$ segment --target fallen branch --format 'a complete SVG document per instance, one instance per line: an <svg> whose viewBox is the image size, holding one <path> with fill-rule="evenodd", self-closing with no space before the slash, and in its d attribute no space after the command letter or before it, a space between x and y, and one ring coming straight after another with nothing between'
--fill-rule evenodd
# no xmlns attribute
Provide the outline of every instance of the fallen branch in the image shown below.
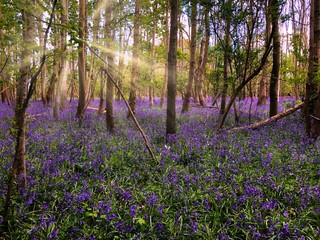
<svg viewBox="0 0 320 240"><path fill-rule="evenodd" d="M100 109L93 107L87 107L87 109L95 110L98 111ZM105 110L104 110L103 113L107 111Z"/></svg>
<svg viewBox="0 0 320 240"><path fill-rule="evenodd" d="M269 123L273 122L289 115L293 113L299 109L303 107L304 103L301 103L283 112L266 119L261 121L260 122L245 126L234 128L228 131L229 132L235 132L247 129L251 129L253 130L263 126Z"/></svg>
<svg viewBox="0 0 320 240"><path fill-rule="evenodd" d="M218 107L212 106L202 106L199 104L192 104L189 106L193 107L206 108L214 108L218 109Z"/></svg>

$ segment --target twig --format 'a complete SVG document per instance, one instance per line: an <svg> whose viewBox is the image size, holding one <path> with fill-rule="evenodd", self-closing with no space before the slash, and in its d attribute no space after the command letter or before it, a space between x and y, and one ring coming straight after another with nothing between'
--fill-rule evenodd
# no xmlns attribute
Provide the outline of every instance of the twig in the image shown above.
<svg viewBox="0 0 320 240"><path fill-rule="evenodd" d="M0 71L0 75L1 74L8 62L9 58L10 57L6 56L6 60Z"/></svg>
<svg viewBox="0 0 320 240"><path fill-rule="evenodd" d="M319 118L315 116L311 115L309 116L318 121L320 121L320 118Z"/></svg>

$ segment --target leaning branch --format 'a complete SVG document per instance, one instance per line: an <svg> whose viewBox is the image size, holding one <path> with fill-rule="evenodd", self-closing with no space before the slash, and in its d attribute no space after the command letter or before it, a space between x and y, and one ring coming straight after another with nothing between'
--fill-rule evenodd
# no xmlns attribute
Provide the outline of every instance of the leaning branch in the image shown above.
<svg viewBox="0 0 320 240"><path fill-rule="evenodd" d="M147 149L149 153L152 158L152 159L156 161L156 158L152 150L148 140L144 132L140 126L129 104L125 98L123 93L122 92L120 88L111 74L103 67L102 68L111 80L119 92L127 107L131 116L134 121L135 124L142 136L145 143Z"/></svg>
<svg viewBox="0 0 320 240"><path fill-rule="evenodd" d="M237 96L246 85L253 79L258 75L263 68L273 47L271 44L273 37L274 33L274 29L272 29L272 31L270 35L269 40L267 44L266 49L262 57L260 62L261 62L257 69L252 72L252 74L247 77L246 80L241 83L237 88L231 98L222 117L222 119L219 125L218 129L221 130L224 124L228 114L232 106L234 101L235 101Z"/></svg>
<svg viewBox="0 0 320 240"><path fill-rule="evenodd" d="M305 103L301 103L283 112L266 119L257 123L252 124L250 125L234 128L228 131L229 132L234 132L241 131L246 129L250 129L254 130L265 125L278 120L287 116L302 108L304 104Z"/></svg>
<svg viewBox="0 0 320 240"><path fill-rule="evenodd" d="M114 78L108 71L105 67L102 66L101 68L108 76L112 82L119 92L128 109L129 113L131 116L137 128L141 134L144 141L147 149L151 157L155 162L156 160L156 158L153 152L150 144L143 130L140 126L129 104L125 98L123 93L121 89ZM100 57L89 45L87 45L89 50L98 58L104 63L107 64L105 60Z"/></svg>

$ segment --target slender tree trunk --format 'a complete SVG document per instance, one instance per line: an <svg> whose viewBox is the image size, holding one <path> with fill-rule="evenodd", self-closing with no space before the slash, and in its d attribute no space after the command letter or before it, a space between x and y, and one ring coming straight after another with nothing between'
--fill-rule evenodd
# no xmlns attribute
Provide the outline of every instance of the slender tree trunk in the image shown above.
<svg viewBox="0 0 320 240"><path fill-rule="evenodd" d="M100 97L98 110L98 114L101 115L103 113L104 109L104 88L105 82L104 80L106 76L105 75L104 71L101 71L100 74L101 74L100 77Z"/></svg>
<svg viewBox="0 0 320 240"><path fill-rule="evenodd" d="M46 92L46 83L47 71L46 64L45 64L41 73L41 83L40 81L41 87L41 99L43 103L46 107L47 103ZM37 24L38 30L39 41L41 49L40 51L41 55L43 54L44 36L43 38L42 22L40 21L39 20ZM41 14L40 19L43 19L43 14Z"/></svg>
<svg viewBox="0 0 320 240"><path fill-rule="evenodd" d="M311 0L310 25L310 45L309 60L308 79L306 87L307 93L306 91L305 112L306 130L309 136L315 139L320 135L320 90L319 83L316 83L316 79L318 78L319 74L320 42L320 3L316 0Z"/></svg>
<svg viewBox="0 0 320 240"><path fill-rule="evenodd" d="M124 32L123 27L124 29L122 22L120 22L119 31L119 58L118 69L119 75L117 79L118 81L118 85L120 88L121 90L122 86L122 82L123 76L121 73L123 72L124 66ZM121 99L121 95L119 91L117 93L117 100L120 101ZM123 8L123 7L121 4L121 7L120 12Z"/></svg>
<svg viewBox="0 0 320 240"><path fill-rule="evenodd" d="M165 23L166 28L165 31L166 31L165 36L166 55L166 59L168 58L169 42L169 5L169 0L166 0L166 6ZM163 106L165 95L168 78L168 63L166 60L165 67L165 71L162 88L161 90L160 103L160 104L161 109Z"/></svg>
<svg viewBox="0 0 320 240"><path fill-rule="evenodd" d="M74 57L72 57L71 62L70 70L71 72L70 87L69 85L70 91L70 103L71 103L74 97L75 87L76 83L75 85L75 61Z"/></svg>
<svg viewBox="0 0 320 240"><path fill-rule="evenodd" d="M196 0L192 0L191 3L191 29L190 50L190 58L189 65L188 82L187 87L185 91L182 108L182 113L189 111L190 102L190 98L191 98L193 84L195 76L196 55L196 44L197 24L196 20L197 16L197 2Z"/></svg>
<svg viewBox="0 0 320 240"><path fill-rule="evenodd" d="M115 69L113 48L113 38L111 22L112 22L112 9L113 1L108 1L106 8L105 20L106 24L106 45L107 49L111 49L110 50L107 55L108 71L109 72L111 76L114 76ZM107 129L111 134L114 130L114 126L115 126L114 122L113 105L114 85L109 75L108 74L107 82L106 103L106 121Z"/></svg>
<svg viewBox="0 0 320 240"><path fill-rule="evenodd" d="M66 92L67 70L67 31L65 27L63 27L67 25L68 7L67 0L61 0L61 25L63 26L60 30L60 47L61 51L60 56L60 66L58 80L58 84L56 90L55 105L54 103L53 114L55 119L58 119L58 115L59 115L58 111L60 110L64 110L65 109L66 101Z"/></svg>
<svg viewBox="0 0 320 240"><path fill-rule="evenodd" d="M270 95L270 105L269 116L271 117L277 114L278 106L278 85L279 81L280 65L280 54L281 56L280 47L280 41L279 22L278 24L279 16L279 1L277 0L271 0L271 4L270 6L271 10L271 14L272 24L274 30L273 39L273 62L271 76L269 89Z"/></svg>
<svg viewBox="0 0 320 240"><path fill-rule="evenodd" d="M203 38L204 44L203 53L201 54L202 58L202 60L198 73L199 80L198 81L198 91L199 101L201 106L205 106L205 103L202 89L205 82L206 66L208 61L209 49L210 32L209 19L209 11L208 7L206 7L205 14L205 33L204 40Z"/></svg>
<svg viewBox="0 0 320 240"><path fill-rule="evenodd" d="M59 46L56 34L53 35L54 41L54 45L55 47L53 53L53 61L52 70L52 74L49 81L49 86L46 93L46 101L47 105L48 105L54 101L55 90L57 81L58 81L59 67L59 62L60 58L58 61L58 52Z"/></svg>
<svg viewBox="0 0 320 240"><path fill-rule="evenodd" d="M76 115L79 119L79 120L80 125L82 120L83 119L86 107L87 99L88 88L87 83L86 62L87 57L86 56L86 46L84 41L86 37L86 0L79 0L79 36L80 40L84 40L79 42L78 53L78 62L79 84L79 97L77 111Z"/></svg>
<svg viewBox="0 0 320 240"><path fill-rule="evenodd" d="M141 0L135 0L135 7L134 22L134 26L133 47L132 59L131 78L131 82L129 100L129 104L134 115L136 111L136 107L137 87L136 87L138 75L139 59L139 40L140 22L140 18ZM127 116L129 119L130 115L129 111Z"/></svg>
<svg viewBox="0 0 320 240"><path fill-rule="evenodd" d="M268 73L269 63L268 58L262 72L262 74L260 82L259 90L258 105L264 105L266 104L267 96L267 83ZM268 8L268 0L266 0L265 8L266 26L265 35L265 39L266 45L270 35L270 14Z"/></svg>
<svg viewBox="0 0 320 240"><path fill-rule="evenodd" d="M200 51L202 60L201 59L201 64L199 64L197 87L199 100L201 106L205 106L205 102L203 94L203 87L205 80L205 72L208 59L209 47L210 30L209 25L209 9L206 9L205 16L205 34L202 40L202 48L201 46L202 51Z"/></svg>
<svg viewBox="0 0 320 240"><path fill-rule="evenodd" d="M8 105L11 106L11 102L9 88L9 83L8 81L9 77L7 72L6 67L7 66L9 61L9 57L6 52L4 40L4 31L2 27L0 27L0 46L1 50L0 55L1 53L0 60L0 85L1 99L3 103L6 101L7 101ZM2 10L2 3L0 3L0 21L1 21L3 17Z"/></svg>
<svg viewBox="0 0 320 240"><path fill-rule="evenodd" d="M169 140L169 135L175 134L176 132L176 89L177 67L177 61L176 57L177 49L177 43L178 21L178 0L170 0L171 6L170 42L169 46L168 61L168 79L167 92L168 90L167 97L167 107L166 130L166 139Z"/></svg>
<svg viewBox="0 0 320 240"><path fill-rule="evenodd" d="M157 25L156 22L156 18L154 15L154 20L153 18L154 23L152 31L152 39L151 46L152 44L151 51L151 64L150 71L151 81L148 91L149 89L149 106L151 106L152 107L154 103L153 96L153 86L155 79L155 66L156 62L155 55L156 52L155 37ZM154 10L156 11L157 10L157 6L155 2Z"/></svg>
<svg viewBox="0 0 320 240"><path fill-rule="evenodd" d="M9 178L4 214L4 220L5 224L7 223L8 211L11 200L11 196L13 192L14 184L16 177L19 188L27 189L26 166L25 151L26 111L28 105L24 104L27 97L28 87L29 73L31 65L31 59L32 49L30 48L34 39L34 34L33 23L34 21L29 9L30 7L25 0L22 10L22 17L23 27L22 31L24 44L21 56L20 75L17 84L17 96L15 110L14 121L15 137L16 143L15 148L15 152L12 169Z"/></svg>
<svg viewBox="0 0 320 240"><path fill-rule="evenodd" d="M225 39L224 52L224 62L223 73L224 79L222 92L221 99L220 114L222 115L225 113L226 103L227 94L229 78L230 78L230 74L229 55L230 37L229 30L230 32L230 23L228 18L226 21L226 24Z"/></svg>

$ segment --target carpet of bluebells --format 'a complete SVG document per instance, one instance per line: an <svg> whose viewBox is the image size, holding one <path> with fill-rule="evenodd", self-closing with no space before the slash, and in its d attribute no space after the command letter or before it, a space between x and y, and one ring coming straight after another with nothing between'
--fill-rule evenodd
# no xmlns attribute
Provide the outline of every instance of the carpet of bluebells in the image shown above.
<svg viewBox="0 0 320 240"><path fill-rule="evenodd" d="M115 114L116 128L114 134L107 133L104 115L98 117L96 109L88 108L81 127L75 117L77 102L70 103L65 111L61 112L58 120L53 119L52 108L45 108L41 102L31 102L28 112L26 149L27 153L28 191L16 190L12 200L12 209L8 230L4 235L9 239L219 239L320 239L320 141L309 140L305 135L302 115L299 111L294 114L256 130L245 130L238 132L216 132L219 119L218 109L193 107L188 113L181 115L181 100L177 100L177 135L166 144L165 137L165 109L160 109L158 99L152 109L145 100L137 102L137 117L149 140L157 157L157 163L150 158L142 139L133 122L126 118L127 111L123 102L115 102ZM7 181L14 153L14 140L12 134L13 109L0 102L0 206L3 207L7 186ZM256 122L268 117L268 105L257 107L255 98L251 111L251 120ZM238 103L240 119L239 125L248 125L250 99ZM285 98L279 101L279 112L295 104L294 99ZM228 129L235 125L233 110L224 128ZM99 101L94 101L91 107L97 107Z"/></svg>

